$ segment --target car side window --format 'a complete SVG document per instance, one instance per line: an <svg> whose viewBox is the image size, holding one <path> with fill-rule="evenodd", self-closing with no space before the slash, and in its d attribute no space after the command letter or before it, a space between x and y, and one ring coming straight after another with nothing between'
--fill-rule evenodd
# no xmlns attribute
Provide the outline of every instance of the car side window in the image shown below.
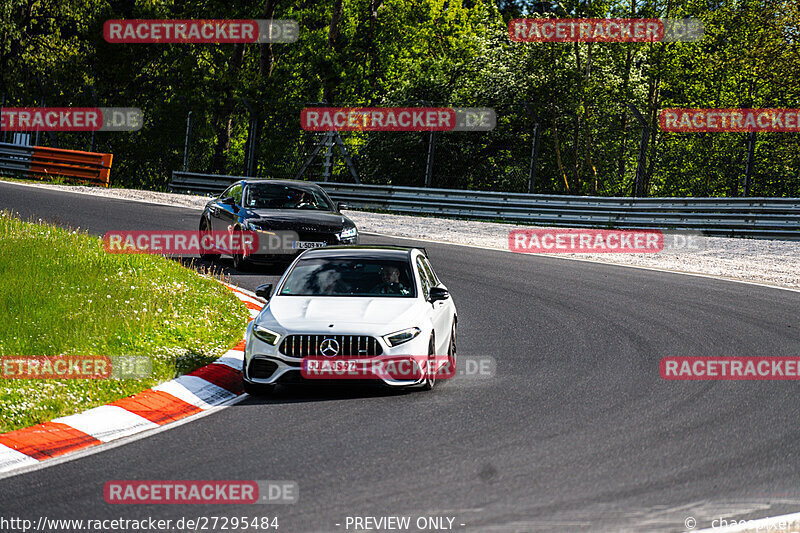
<svg viewBox="0 0 800 533"><path fill-rule="evenodd" d="M237 205L242 205L242 200L243 184L237 184L232 187L230 191L230 195L234 200Z"/></svg>
<svg viewBox="0 0 800 533"><path fill-rule="evenodd" d="M439 280L432 268L428 260L424 257L420 257L423 266L428 276L432 286L439 285Z"/></svg>
<svg viewBox="0 0 800 533"><path fill-rule="evenodd" d="M232 196L232 190L236 187L236 183L232 185L219 195L218 200L221 200Z"/></svg>
<svg viewBox="0 0 800 533"><path fill-rule="evenodd" d="M250 186L243 189L242 200L241 206L248 207L252 208L256 206L257 200L253 193L254 187Z"/></svg>
<svg viewBox="0 0 800 533"><path fill-rule="evenodd" d="M422 287L422 291L423 295L426 300L429 298L430 290L432 285L428 274L422 262L421 257L418 256L416 262L419 275Z"/></svg>

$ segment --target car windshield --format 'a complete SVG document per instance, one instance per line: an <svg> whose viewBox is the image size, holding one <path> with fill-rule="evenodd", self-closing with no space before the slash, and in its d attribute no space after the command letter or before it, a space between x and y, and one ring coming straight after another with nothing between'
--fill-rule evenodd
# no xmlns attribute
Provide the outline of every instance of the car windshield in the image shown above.
<svg viewBox="0 0 800 533"><path fill-rule="evenodd" d="M247 187L243 204L245 208L262 209L305 209L310 210L333 211L332 206L321 190L307 187L266 183L262 184L251 184Z"/></svg>
<svg viewBox="0 0 800 533"><path fill-rule="evenodd" d="M289 274L279 295L294 296L353 296L376 297L400 297L411 298L416 295L411 269L409 261L371 258L315 258L299 261Z"/></svg>

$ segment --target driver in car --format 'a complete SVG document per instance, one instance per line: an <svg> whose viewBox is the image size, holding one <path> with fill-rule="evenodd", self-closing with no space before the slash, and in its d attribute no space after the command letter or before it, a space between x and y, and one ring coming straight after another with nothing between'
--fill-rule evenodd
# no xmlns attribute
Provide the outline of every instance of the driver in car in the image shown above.
<svg viewBox="0 0 800 533"><path fill-rule="evenodd" d="M380 270L381 282L377 284L373 290L374 293L381 294L390 294L405 295L410 294L408 290L400 281L400 269L394 266L385 266Z"/></svg>
<svg viewBox="0 0 800 533"><path fill-rule="evenodd" d="M309 207L316 208L317 205L313 197L307 191L302 191L295 207L299 209Z"/></svg>

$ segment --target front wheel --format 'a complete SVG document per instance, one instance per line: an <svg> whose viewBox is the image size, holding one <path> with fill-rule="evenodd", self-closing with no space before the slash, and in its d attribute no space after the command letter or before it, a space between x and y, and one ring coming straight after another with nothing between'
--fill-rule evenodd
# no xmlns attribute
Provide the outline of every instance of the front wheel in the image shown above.
<svg viewBox="0 0 800 533"><path fill-rule="evenodd" d="M209 261L213 261L216 255L207 253L203 253L202 248L203 237L209 233L209 225L207 220L204 217L201 221L199 229L200 233L201 241L201 251L199 255L201 260Z"/></svg>
<svg viewBox="0 0 800 533"><path fill-rule="evenodd" d="M234 253L232 256L233 262L233 267L236 271L243 272L248 271L250 264L244 257L243 253L239 254ZM239 229L236 233L241 233ZM238 239L238 242L241 242L241 239Z"/></svg>
<svg viewBox="0 0 800 533"><path fill-rule="evenodd" d="M247 271L249 267L249 263L244 259L243 255L239 254L235 254L231 257L233 257L233 267L236 271L243 272Z"/></svg>

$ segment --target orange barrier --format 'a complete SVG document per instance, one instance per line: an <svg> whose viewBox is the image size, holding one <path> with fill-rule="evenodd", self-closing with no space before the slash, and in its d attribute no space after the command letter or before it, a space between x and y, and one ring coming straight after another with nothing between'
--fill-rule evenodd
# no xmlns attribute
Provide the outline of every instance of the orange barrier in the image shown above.
<svg viewBox="0 0 800 533"><path fill-rule="evenodd" d="M69 150L35 146L33 150L28 171L41 177L58 176L81 182L86 182L108 187L110 179L110 171L113 155L107 154Z"/></svg>

